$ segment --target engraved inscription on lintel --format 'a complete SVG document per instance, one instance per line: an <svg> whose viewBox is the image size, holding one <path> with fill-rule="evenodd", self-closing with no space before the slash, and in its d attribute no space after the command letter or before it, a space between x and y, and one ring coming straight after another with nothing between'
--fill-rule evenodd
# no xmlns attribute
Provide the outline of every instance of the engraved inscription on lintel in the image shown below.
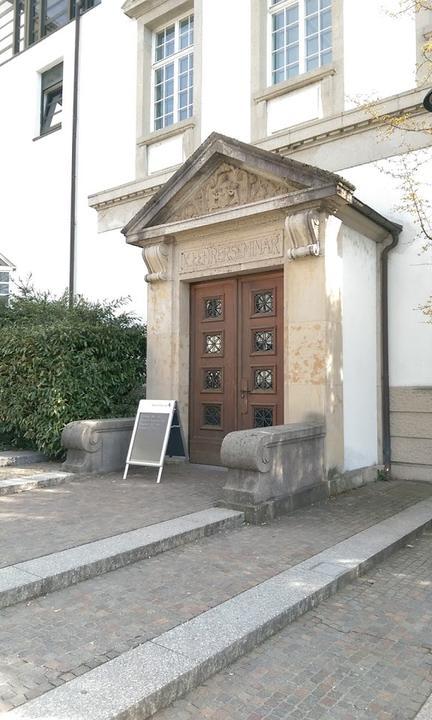
<svg viewBox="0 0 432 720"><path fill-rule="evenodd" d="M181 252L180 272L184 273L218 267L229 266L235 264L244 263L283 256L283 241L282 232L265 237L259 238L255 237L236 242L215 244L210 246L186 249Z"/></svg>
<svg viewBox="0 0 432 720"><path fill-rule="evenodd" d="M298 189L299 186L288 182L279 182L251 173L224 162L202 185L195 190L193 196L171 212L168 210L167 221L180 221L208 214L218 210L250 203L285 194Z"/></svg>

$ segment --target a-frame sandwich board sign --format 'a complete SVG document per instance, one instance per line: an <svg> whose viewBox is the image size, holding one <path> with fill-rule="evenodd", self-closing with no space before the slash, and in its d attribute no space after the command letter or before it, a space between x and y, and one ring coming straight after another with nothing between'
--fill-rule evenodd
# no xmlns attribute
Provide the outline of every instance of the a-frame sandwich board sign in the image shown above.
<svg viewBox="0 0 432 720"><path fill-rule="evenodd" d="M157 479L157 483L160 483L164 462L166 455L173 457L184 457L188 460L184 437L180 421L179 411L175 400L141 400L139 404L127 456L123 479L126 479L128 471L130 465L149 466L159 468Z"/></svg>

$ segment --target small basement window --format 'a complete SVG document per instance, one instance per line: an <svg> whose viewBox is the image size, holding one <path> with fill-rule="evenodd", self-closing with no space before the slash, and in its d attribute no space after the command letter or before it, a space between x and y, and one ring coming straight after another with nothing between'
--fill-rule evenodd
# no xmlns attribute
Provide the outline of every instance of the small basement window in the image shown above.
<svg viewBox="0 0 432 720"><path fill-rule="evenodd" d="M61 127L63 92L63 63L61 63L47 71L42 73L41 80L41 121L40 134L42 135Z"/></svg>

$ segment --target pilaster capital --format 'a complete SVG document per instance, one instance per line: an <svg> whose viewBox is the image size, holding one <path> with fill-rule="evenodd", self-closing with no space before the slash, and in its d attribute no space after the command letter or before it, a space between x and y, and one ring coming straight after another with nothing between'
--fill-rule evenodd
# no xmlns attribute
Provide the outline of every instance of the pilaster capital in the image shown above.
<svg viewBox="0 0 432 720"><path fill-rule="evenodd" d="M300 212L286 216L284 228L285 235L288 245L288 259L293 260L299 257L314 256L318 256L320 252L319 230L322 219L318 210L312 209L307 209Z"/></svg>
<svg viewBox="0 0 432 720"><path fill-rule="evenodd" d="M168 244L163 241L156 244L145 246L142 251L142 257L149 271L144 280L149 283L160 281L166 281L168 278L168 271L169 253Z"/></svg>

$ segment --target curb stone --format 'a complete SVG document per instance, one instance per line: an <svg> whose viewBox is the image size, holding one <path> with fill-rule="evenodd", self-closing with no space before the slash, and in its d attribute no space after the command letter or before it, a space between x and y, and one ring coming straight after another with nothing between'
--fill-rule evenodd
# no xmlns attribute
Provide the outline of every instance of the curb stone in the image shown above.
<svg viewBox="0 0 432 720"><path fill-rule="evenodd" d="M243 524L244 520L243 513L227 509L212 508L116 535L6 567L0 568L0 609L64 588L166 551L220 531L232 529Z"/></svg>

